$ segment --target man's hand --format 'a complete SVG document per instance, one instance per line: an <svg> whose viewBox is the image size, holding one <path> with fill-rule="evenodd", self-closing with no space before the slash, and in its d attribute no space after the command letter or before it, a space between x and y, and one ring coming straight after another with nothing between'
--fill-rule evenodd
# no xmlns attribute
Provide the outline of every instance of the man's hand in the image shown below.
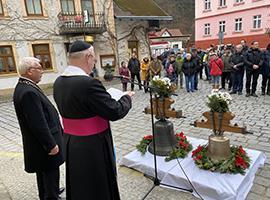
<svg viewBox="0 0 270 200"><path fill-rule="evenodd" d="M259 66L254 64L253 67L253 69L258 69L259 67Z"/></svg>
<svg viewBox="0 0 270 200"><path fill-rule="evenodd" d="M233 68L236 69L237 69L237 65L234 65Z"/></svg>
<svg viewBox="0 0 270 200"><path fill-rule="evenodd" d="M125 94L130 96L131 97L135 95L135 92L131 91L127 91L126 93L125 91Z"/></svg>
<svg viewBox="0 0 270 200"><path fill-rule="evenodd" d="M50 155L55 155L59 152L59 148L57 144L53 149L52 148L49 154Z"/></svg>

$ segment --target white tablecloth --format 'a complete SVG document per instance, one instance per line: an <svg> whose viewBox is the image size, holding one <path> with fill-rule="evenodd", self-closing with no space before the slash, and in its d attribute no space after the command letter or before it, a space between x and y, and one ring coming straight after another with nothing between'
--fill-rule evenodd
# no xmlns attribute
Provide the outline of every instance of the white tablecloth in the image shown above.
<svg viewBox="0 0 270 200"><path fill-rule="evenodd" d="M267 156L260 151L245 149L251 160L251 164L245 175L237 174L223 174L200 169L196 166L191 156L191 151L186 159L179 159L182 167L198 193L202 196L204 200L214 200L218 199L227 200L241 200L245 199L253 184L255 174L259 167L263 166ZM178 164L177 160L173 160L169 162L165 162L164 157L157 156L157 166L158 178L162 183L181 188L192 189L192 187ZM141 153L136 150L127 155L121 160L120 164L137 170L141 172L154 177L155 173L154 168L154 156L148 152L142 156ZM191 143L194 150L200 144L202 145L208 142L205 140L188 137L188 139ZM198 197L195 191L192 192L194 196Z"/></svg>

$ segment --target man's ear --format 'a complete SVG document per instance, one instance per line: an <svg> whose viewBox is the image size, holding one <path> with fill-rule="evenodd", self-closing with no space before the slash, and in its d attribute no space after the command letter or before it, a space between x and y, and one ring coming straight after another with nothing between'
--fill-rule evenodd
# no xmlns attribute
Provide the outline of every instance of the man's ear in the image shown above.
<svg viewBox="0 0 270 200"><path fill-rule="evenodd" d="M32 74L31 68L30 68L28 69L27 69L25 73L26 75L31 76Z"/></svg>

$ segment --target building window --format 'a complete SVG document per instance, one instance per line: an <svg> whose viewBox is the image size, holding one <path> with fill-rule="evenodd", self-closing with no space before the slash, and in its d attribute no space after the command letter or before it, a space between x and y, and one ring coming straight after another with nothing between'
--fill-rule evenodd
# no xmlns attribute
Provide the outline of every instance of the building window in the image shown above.
<svg viewBox="0 0 270 200"><path fill-rule="evenodd" d="M242 31L242 18L239 18L235 19L235 31L237 32Z"/></svg>
<svg viewBox="0 0 270 200"><path fill-rule="evenodd" d="M30 14L30 16L33 15L43 15L42 8L41 0L25 0L25 3L28 17Z"/></svg>
<svg viewBox="0 0 270 200"><path fill-rule="evenodd" d="M204 24L204 34L206 35L210 35L210 23L206 23L208 24Z"/></svg>
<svg viewBox="0 0 270 200"><path fill-rule="evenodd" d="M235 3L240 3L244 1L245 0L235 0Z"/></svg>
<svg viewBox="0 0 270 200"><path fill-rule="evenodd" d="M74 2L74 0L61 0L61 4L62 12L65 13L71 13L71 14L75 13Z"/></svg>
<svg viewBox="0 0 270 200"><path fill-rule="evenodd" d="M4 15L3 9L2 0L0 0L0 16Z"/></svg>
<svg viewBox="0 0 270 200"><path fill-rule="evenodd" d="M94 24L95 23L94 14L94 9L92 0L81 0L81 8L84 13L85 21L85 22Z"/></svg>
<svg viewBox="0 0 270 200"><path fill-rule="evenodd" d="M5 74L16 73L16 67L14 59L13 51L12 50L12 46L0 46L0 74Z"/></svg>
<svg viewBox="0 0 270 200"><path fill-rule="evenodd" d="M253 16L253 27L254 29L258 29L261 28L261 15L255 15L257 16Z"/></svg>
<svg viewBox="0 0 270 200"><path fill-rule="evenodd" d="M219 0L219 7L225 7L226 5L226 0Z"/></svg>
<svg viewBox="0 0 270 200"><path fill-rule="evenodd" d="M210 10L211 8L211 0L204 0L204 9L206 10Z"/></svg>
<svg viewBox="0 0 270 200"><path fill-rule="evenodd" d="M225 23L227 22L223 21L219 21L219 32L225 32Z"/></svg>
<svg viewBox="0 0 270 200"><path fill-rule="evenodd" d="M34 44L32 45L33 49L34 57L38 58L40 61L41 65L44 70L49 70L53 69L52 66L51 57L50 55L49 44Z"/></svg>

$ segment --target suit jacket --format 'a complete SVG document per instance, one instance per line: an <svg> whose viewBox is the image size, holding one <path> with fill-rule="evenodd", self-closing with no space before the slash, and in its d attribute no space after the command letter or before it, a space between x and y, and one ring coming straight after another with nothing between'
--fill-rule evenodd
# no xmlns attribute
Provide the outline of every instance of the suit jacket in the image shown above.
<svg viewBox="0 0 270 200"><path fill-rule="evenodd" d="M49 170L50 169L54 169L58 167L64 162L63 147L62 135L63 133L59 118L57 111L50 101L43 93L36 84L23 78L20 78L14 92L13 98L15 109L21 130L23 143L25 171L30 173ZM59 153L53 156L48 154L51 150L57 144L59 147Z"/></svg>

